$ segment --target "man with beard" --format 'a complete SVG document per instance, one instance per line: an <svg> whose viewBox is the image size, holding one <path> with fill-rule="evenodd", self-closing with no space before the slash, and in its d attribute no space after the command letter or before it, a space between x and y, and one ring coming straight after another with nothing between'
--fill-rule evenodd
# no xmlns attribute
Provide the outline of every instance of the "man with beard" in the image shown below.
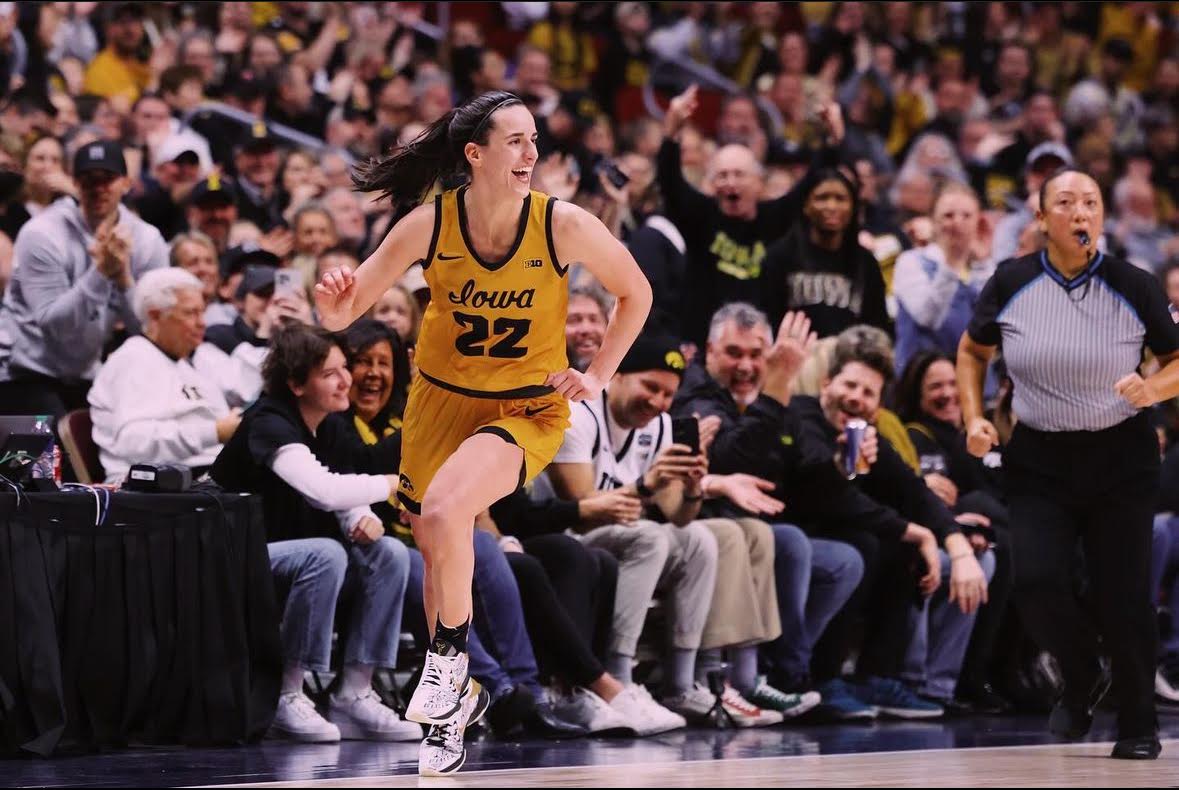
<svg viewBox="0 0 1179 790"><path fill-rule="evenodd" d="M121 97L129 103L134 102L149 85L153 75L149 64L150 46L146 40L143 22L146 4L137 2L106 3L105 48L95 56L87 68L83 84L83 93L101 96L108 98Z"/></svg>
<svg viewBox="0 0 1179 790"><path fill-rule="evenodd" d="M571 366L583 371L597 353L603 340L607 326L610 307L609 296L597 285L583 285L571 288L566 323L566 344Z"/></svg>
<svg viewBox="0 0 1179 790"><path fill-rule="evenodd" d="M697 107L697 89L694 85L672 100L665 117L665 139L657 156L657 178L665 203L665 214L684 236L687 252L689 293L684 330L689 341L703 344L708 328L708 319L720 305L733 301L745 301L761 306L767 293L764 260L767 247L789 229L789 218L797 214L801 200L796 190L772 201L759 201L764 179L762 166L750 149L742 145L726 145L715 152L709 172L715 197L696 190L684 177L680 163L681 149L676 139ZM823 119L831 145L838 145L843 136L843 122L836 103L824 108ZM823 154L828 157L834 152L828 147Z"/></svg>
<svg viewBox="0 0 1179 790"><path fill-rule="evenodd" d="M168 266L168 250L159 232L120 203L130 186L122 146L111 141L98 141L79 147L72 168L79 198L61 198L23 226L14 246L14 273L0 312L0 334L11 346L0 351L4 369L0 374L0 407L4 413L60 415L86 405L86 395L99 367L104 346L113 338L120 322L132 333L140 328L132 307L137 282L148 270Z"/></svg>
<svg viewBox="0 0 1179 790"><path fill-rule="evenodd" d="M808 320L800 314L789 314L775 343L764 314L746 303L729 303L712 317L704 364L689 367L671 410L675 417L699 416L720 418L721 427L708 455L714 471L760 476L788 506L787 513L775 521L798 520L806 510L821 519L841 521L841 509L854 498L843 495L847 486L827 458L816 461L836 490L806 484L808 472L801 470L803 449L796 441L786 445L784 438L798 435L789 429L790 384L804 360L811 340ZM769 667L769 685L795 695L810 687L810 657L815 642L861 581L864 565L854 547L837 540L813 540L794 524L774 523L774 571L782 636L762 647L762 655ZM820 687L824 714L844 720L872 717L872 709L846 694L837 682ZM705 504L707 514L729 517L760 516L762 503L757 499L735 501L720 499Z"/></svg>
<svg viewBox="0 0 1179 790"><path fill-rule="evenodd" d="M869 472L855 475L855 487L874 501L890 507L914 524L926 525L936 538L934 546L927 537L917 553L897 542L885 544L869 533L841 531L837 537L855 545L865 559L865 580L847 610L833 622L816 652L840 647L829 642L843 635L848 611L864 610L868 629L857 668L860 679L855 696L885 713L904 718L925 718L942 715L942 704L951 697L979 604L986 602L987 578L993 570L993 557L984 554L985 572L949 509L935 496L888 442L882 442ZM793 398L806 440L832 458L840 455L840 440L850 419L862 419L871 424L876 420L885 387L892 376L893 358L886 336L870 327L857 327L840 334L819 398L799 397ZM917 641L924 637L938 646L938 663L918 661L919 670L936 672L935 676L913 677L911 652L922 645L910 643L909 635L915 624ZM922 694L939 700L933 704L917 697L897 679L903 676L919 683ZM934 596L948 569L948 595Z"/></svg>
<svg viewBox="0 0 1179 790"><path fill-rule="evenodd" d="M228 247L229 234L233 224L238 220L237 199L237 191L231 179L215 171L195 185L189 195L186 212L189 229L203 234L212 240L219 254L224 254Z"/></svg>

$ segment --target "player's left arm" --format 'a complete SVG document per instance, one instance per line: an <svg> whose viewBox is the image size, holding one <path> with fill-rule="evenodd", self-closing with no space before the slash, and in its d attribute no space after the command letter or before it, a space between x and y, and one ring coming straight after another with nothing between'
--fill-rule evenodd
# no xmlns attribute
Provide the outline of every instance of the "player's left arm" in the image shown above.
<svg viewBox="0 0 1179 790"><path fill-rule="evenodd" d="M584 374L571 369L553 374L547 383L573 401L596 397L615 372L646 322L652 303L651 287L638 265L625 246L608 231L601 221L576 205L563 201L555 204L553 211L553 246L561 265L579 262L616 298L617 302L601 347Z"/></svg>

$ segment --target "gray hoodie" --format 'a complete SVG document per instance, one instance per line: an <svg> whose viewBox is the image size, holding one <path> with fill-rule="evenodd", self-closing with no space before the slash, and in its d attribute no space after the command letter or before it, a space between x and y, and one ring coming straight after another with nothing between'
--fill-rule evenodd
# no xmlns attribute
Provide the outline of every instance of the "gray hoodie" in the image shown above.
<svg viewBox="0 0 1179 790"><path fill-rule="evenodd" d="M98 370L102 349L120 319L134 333L140 326L132 311L133 287L124 292L96 269L88 251L95 238L86 225L79 206L72 198L62 198L23 226L16 239L14 249L14 271L0 311L0 380L12 379L14 367L47 375L71 384L93 380ZM168 266L168 248L159 231L120 204L119 223L131 229L131 274L135 282L150 269Z"/></svg>

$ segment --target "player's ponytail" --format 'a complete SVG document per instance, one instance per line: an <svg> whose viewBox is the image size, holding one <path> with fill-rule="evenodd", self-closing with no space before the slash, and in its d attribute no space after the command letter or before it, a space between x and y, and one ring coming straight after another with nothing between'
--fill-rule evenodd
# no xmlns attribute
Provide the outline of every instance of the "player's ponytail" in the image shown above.
<svg viewBox="0 0 1179 790"><path fill-rule="evenodd" d="M485 146L494 125L491 116L499 109L524 102L509 92L495 91L485 93L450 111L434 122L408 144L397 149L388 157L379 161L374 160L358 168L353 178L356 190L363 192L379 192L396 204L415 204L421 201L427 192L439 178L470 170L463 148L470 142Z"/></svg>

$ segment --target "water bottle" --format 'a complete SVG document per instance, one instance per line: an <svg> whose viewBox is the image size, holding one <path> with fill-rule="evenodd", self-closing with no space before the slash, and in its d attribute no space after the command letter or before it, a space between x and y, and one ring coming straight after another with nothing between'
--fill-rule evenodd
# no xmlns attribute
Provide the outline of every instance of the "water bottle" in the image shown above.
<svg viewBox="0 0 1179 790"><path fill-rule="evenodd" d="M31 472L31 476L34 480L43 479L56 483L55 466L55 442L51 442L34 463ZM37 417L34 425L33 432L39 434L47 434L52 436L51 418L45 414Z"/></svg>

